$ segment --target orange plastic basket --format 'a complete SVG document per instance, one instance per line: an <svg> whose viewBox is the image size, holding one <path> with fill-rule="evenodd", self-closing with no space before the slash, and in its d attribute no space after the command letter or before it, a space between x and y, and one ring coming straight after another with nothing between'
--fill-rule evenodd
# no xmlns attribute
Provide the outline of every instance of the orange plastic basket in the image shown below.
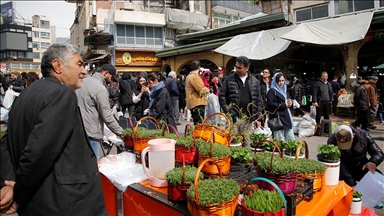
<svg viewBox="0 0 384 216"><path fill-rule="evenodd" d="M210 141L211 139L211 133L215 134L214 135L214 138L216 143L228 146L231 138L229 133L231 125L230 121L226 115L222 113L218 112L209 115L205 118L201 124L197 124L195 127L194 136L201 139L205 141ZM204 123L211 117L215 115L221 115L226 119L227 123L227 128L228 129L224 130L216 126Z"/></svg>
<svg viewBox="0 0 384 216"><path fill-rule="evenodd" d="M203 161L202 162L197 169L196 176L194 181L195 191L195 198L196 199L192 200L188 197L188 209L191 215L195 216L206 215L210 215L225 216L234 215L237 208L238 202L238 198L239 194L238 192L237 196L228 201L224 201L219 204L209 205L205 206L201 205L198 204L199 199L198 186L199 179L198 178L200 172L205 164L208 162L214 163L219 171L221 177L221 170L219 165L212 159L207 159Z"/></svg>
<svg viewBox="0 0 384 216"><path fill-rule="evenodd" d="M150 119L153 120L158 128L159 130L160 128L160 126L156 119L150 116L146 116L137 121L135 128L135 133L133 138L134 148L134 152L137 153L141 153L145 147L146 148L148 145L148 141L155 138L157 137L151 137L145 138L139 137L138 130L139 125L140 125L142 120L146 119Z"/></svg>

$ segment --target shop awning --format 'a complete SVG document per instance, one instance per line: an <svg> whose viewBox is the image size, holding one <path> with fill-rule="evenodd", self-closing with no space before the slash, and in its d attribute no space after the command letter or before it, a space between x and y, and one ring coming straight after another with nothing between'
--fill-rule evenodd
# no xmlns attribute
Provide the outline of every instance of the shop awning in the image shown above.
<svg viewBox="0 0 384 216"><path fill-rule="evenodd" d="M382 64L381 64L377 66L374 67L374 69L384 69L384 63Z"/></svg>
<svg viewBox="0 0 384 216"><path fill-rule="evenodd" d="M348 15L336 18L332 18L324 20L308 22L299 24L297 28L281 36L281 38L293 41L308 43L312 44L327 45L334 45L345 44L353 42L360 40L364 38L370 26L371 22L374 12L367 12L358 14Z"/></svg>
<svg viewBox="0 0 384 216"><path fill-rule="evenodd" d="M280 36L296 28L298 26L286 26L288 27L283 27L269 30L265 30L251 33L238 35L233 38L232 39L216 49L214 51L219 53L235 57L243 55L246 56L250 59L257 60L261 60L269 58L278 54L282 52L287 49L291 42L287 40L280 38Z"/></svg>

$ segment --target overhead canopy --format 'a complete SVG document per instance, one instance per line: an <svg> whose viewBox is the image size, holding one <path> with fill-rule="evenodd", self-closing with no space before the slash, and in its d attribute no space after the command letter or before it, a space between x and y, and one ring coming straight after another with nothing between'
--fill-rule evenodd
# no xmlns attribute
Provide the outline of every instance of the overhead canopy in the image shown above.
<svg viewBox="0 0 384 216"><path fill-rule="evenodd" d="M374 69L384 69L384 63L382 64L381 64L377 66L374 67Z"/></svg>
<svg viewBox="0 0 384 216"><path fill-rule="evenodd" d="M233 38L229 41L216 49L214 51L219 53L235 57L243 55L248 57L250 59L257 60L261 60L269 58L278 54L282 52L287 49L291 42L287 40L280 38L280 36L296 28L298 26L288 26L269 30L265 30L251 33L238 35Z"/></svg>
<svg viewBox="0 0 384 216"><path fill-rule="evenodd" d="M345 44L353 42L360 40L364 38L370 26L374 12L367 12L358 14L344 16L336 18L332 18L324 20L308 22L299 24L297 28L281 36L281 38L293 41L315 44L326 45L334 45Z"/></svg>
<svg viewBox="0 0 384 216"><path fill-rule="evenodd" d="M209 16L202 14L195 13L183 10L167 8L166 13L166 17L167 27L169 28L183 30L183 29L199 31L205 30L209 28Z"/></svg>

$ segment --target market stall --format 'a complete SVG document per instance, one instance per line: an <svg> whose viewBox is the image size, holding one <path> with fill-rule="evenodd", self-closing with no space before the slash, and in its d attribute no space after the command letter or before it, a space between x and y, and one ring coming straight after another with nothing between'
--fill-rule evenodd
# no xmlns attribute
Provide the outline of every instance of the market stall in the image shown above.
<svg viewBox="0 0 384 216"><path fill-rule="evenodd" d="M149 133L135 127L127 134L133 137L129 140L132 153L124 152L115 156L108 156L100 161L100 170L103 189L108 215L212 215L220 211L220 215L248 215L248 211L267 212L255 209L252 201L260 191L268 191L266 196L274 193L277 209L269 212L279 212L285 215L348 215L354 190L342 181L338 181L340 153L335 145L319 145L318 161L308 160L308 146L305 141L300 142L292 140L284 142L270 140L270 134L247 133L231 132L228 125L223 129L217 126L205 124L193 128L187 126L183 138L175 134L165 133L167 127L156 123L158 127ZM176 187L177 183L182 183L178 196L171 195ZM360 211L365 215L375 215L371 210L360 207ZM147 136L152 137L147 143L142 142ZM230 147L235 143L241 143L239 147ZM336 148L335 153L331 154L326 152L335 152L328 148ZM215 136L221 143L214 143ZM320 162L323 158L327 158L327 162ZM256 178L264 181L252 182ZM140 148L133 147L139 142ZM189 166L184 163L187 157ZM209 141L207 133L211 133ZM254 152L250 151L253 145ZM218 196L221 200L217 201Z"/></svg>

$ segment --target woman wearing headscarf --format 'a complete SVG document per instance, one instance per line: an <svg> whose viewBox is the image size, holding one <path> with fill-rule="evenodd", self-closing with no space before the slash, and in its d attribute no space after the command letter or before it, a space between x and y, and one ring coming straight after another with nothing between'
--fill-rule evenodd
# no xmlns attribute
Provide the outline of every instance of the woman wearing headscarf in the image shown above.
<svg viewBox="0 0 384 216"><path fill-rule="evenodd" d="M166 87L167 83L166 82L166 77L162 74L156 74L152 73L148 75L147 79L148 81L148 86L151 91L149 95L150 99L149 108L149 116L150 116L158 120L164 120L168 124L172 126L177 130L177 126L174 118L173 117L173 108L170 96Z"/></svg>
<svg viewBox="0 0 384 216"><path fill-rule="evenodd" d="M271 112L269 115L269 119L276 118L278 114L283 125L283 129L275 131L273 131L274 138L278 140L286 141L291 140L295 140L293 132L293 125L294 127L292 116L289 107L293 106L292 105L292 101L288 98L287 92L287 88L285 82L285 76L281 73L276 73L273 77L270 89L267 94L267 109ZM276 110L275 114L273 112Z"/></svg>
<svg viewBox="0 0 384 216"><path fill-rule="evenodd" d="M135 104L135 108L134 115L137 120L139 120L144 116L144 112L149 106L149 95L150 91L149 90L147 81L146 76L145 74L140 74L137 78L135 83L136 83L135 87L133 91L133 101Z"/></svg>
<svg viewBox="0 0 384 216"><path fill-rule="evenodd" d="M216 95L217 97L219 93L218 88L218 86L212 81L213 75L211 71L209 70L205 70L202 75L202 77L201 77L204 84L204 85L210 89L212 89L213 92L212 93Z"/></svg>

